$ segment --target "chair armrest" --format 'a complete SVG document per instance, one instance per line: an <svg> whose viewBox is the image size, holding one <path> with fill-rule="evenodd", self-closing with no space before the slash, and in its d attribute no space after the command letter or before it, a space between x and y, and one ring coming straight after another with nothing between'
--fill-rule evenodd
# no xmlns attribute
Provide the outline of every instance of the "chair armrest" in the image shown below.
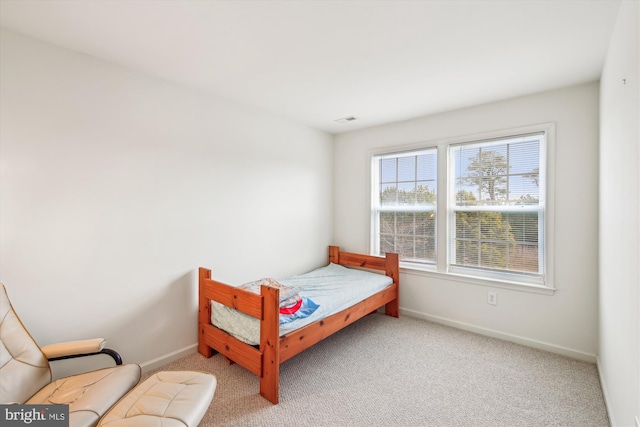
<svg viewBox="0 0 640 427"><path fill-rule="evenodd" d="M103 338L93 338L84 340L72 341L50 344L40 348L49 361L88 356L100 354L106 354L112 357L117 365L121 365L122 361L121 357L116 351L104 347L107 341Z"/></svg>
<svg viewBox="0 0 640 427"><path fill-rule="evenodd" d="M71 341L51 344L41 347L42 351L48 359L72 355L81 355L99 352L105 347L106 340L102 338L94 338L85 340Z"/></svg>

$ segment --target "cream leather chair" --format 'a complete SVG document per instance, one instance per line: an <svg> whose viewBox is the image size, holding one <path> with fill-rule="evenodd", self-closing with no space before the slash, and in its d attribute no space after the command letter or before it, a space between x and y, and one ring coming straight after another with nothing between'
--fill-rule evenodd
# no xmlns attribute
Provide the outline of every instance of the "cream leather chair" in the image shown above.
<svg viewBox="0 0 640 427"><path fill-rule="evenodd" d="M118 354L112 350L104 349L104 339L84 340L52 345L41 348L35 342L14 311L4 287L0 282L0 404L69 404L69 425L75 427L96 426L101 417L139 382L141 375L140 366L133 364L122 365ZM98 353L105 353L113 356L117 366L71 376L51 382L52 376L49 361L64 358L92 355Z"/></svg>

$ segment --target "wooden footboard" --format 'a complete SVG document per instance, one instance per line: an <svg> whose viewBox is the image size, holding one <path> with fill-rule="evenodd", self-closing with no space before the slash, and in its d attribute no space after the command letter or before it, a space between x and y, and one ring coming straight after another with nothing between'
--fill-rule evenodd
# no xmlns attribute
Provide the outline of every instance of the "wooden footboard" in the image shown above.
<svg viewBox="0 0 640 427"><path fill-rule="evenodd" d="M320 320L283 336L279 336L279 289L262 286L260 295L249 292L211 279L211 269L199 268L199 326L198 351L206 357L210 357L216 351L260 377L260 394L274 404L278 403L279 389L279 372L280 364L350 324L383 306L387 315L399 317L399 270L398 255L389 253L385 258L360 254L341 252L337 246L329 246L329 262L338 264L382 271L394 280L392 285L360 302L338 313ZM216 301L260 320L260 347L256 348L235 338L211 324L211 300Z"/></svg>

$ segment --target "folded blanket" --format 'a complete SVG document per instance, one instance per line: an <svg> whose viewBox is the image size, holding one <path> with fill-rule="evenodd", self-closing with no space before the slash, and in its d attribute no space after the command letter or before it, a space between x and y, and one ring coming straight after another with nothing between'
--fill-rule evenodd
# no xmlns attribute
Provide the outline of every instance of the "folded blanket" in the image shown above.
<svg viewBox="0 0 640 427"><path fill-rule="evenodd" d="M283 302L286 305L291 305L286 301L299 294L300 290L299 288L292 287L283 285L278 282L274 279L270 278L263 278L258 280L244 284L238 287L241 289L244 289L253 293L260 294L260 289L262 285L265 285L274 288L280 288L280 306L283 306Z"/></svg>
<svg viewBox="0 0 640 427"><path fill-rule="evenodd" d="M260 289L263 284L274 288L279 288L280 292L280 302L279 306L280 320L280 324L288 323L296 319L307 317L313 313L320 306L305 296L300 295L300 288L283 285L271 278L265 278L241 285L240 288L260 295Z"/></svg>

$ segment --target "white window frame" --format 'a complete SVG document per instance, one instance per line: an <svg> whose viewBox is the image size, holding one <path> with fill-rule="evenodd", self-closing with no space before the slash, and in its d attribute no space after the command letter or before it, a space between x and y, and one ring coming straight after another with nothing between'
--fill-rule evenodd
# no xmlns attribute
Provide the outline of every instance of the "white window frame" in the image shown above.
<svg viewBox="0 0 640 427"><path fill-rule="evenodd" d="M415 264L401 261L400 266L403 273L444 279L452 281L552 295L555 291L554 268L555 236L554 223L555 195L555 123L552 122L495 131L479 133L418 143L392 146L371 150L369 154L370 174L370 217L370 250L372 254L376 253L374 227L375 216L372 207L374 192L378 190L374 180L374 172L373 157L378 156L437 147L438 151L438 182L436 212L436 265ZM483 141L536 133L544 132L545 136L544 158L541 158L541 163L546 162L545 173L540 173L540 186L544 186L545 199L544 210L544 246L542 278L533 280L525 275L503 272L480 274L472 269L459 268L450 268L450 237L451 224L449 208L450 204L450 186L455 184L450 175L454 173L449 156L449 147L452 145Z"/></svg>
<svg viewBox="0 0 640 427"><path fill-rule="evenodd" d="M513 135L506 138L493 138L489 140L475 141L448 145L449 165L449 193L447 218L448 222L448 234L449 238L447 255L448 263L448 270L453 273L475 276L500 280L505 278L534 285L540 285L544 283L544 255L545 237L544 228L545 224L546 188L546 136L544 132L539 132L532 134ZM452 155L455 150L462 148L482 148L507 144L514 144L523 139L536 139L540 140L539 149L539 200L537 205L512 204L504 205L498 203L493 206L482 205L476 206L458 206L456 202L455 167L455 160ZM455 263L456 256L455 233L455 220L457 212L498 213L502 214L515 213L538 213L538 261L541 267L536 273L519 272L514 270L498 270L479 267L459 265Z"/></svg>
<svg viewBox="0 0 640 427"><path fill-rule="evenodd" d="M379 213L384 212L432 212L437 216L437 206L433 205L407 206L401 206L385 207L380 204L379 185L380 181L379 168L379 162L386 158L399 158L405 156L414 156L435 151L436 156L439 155L437 147L421 147L414 150L393 151L395 152L374 154L371 157L371 240L370 238L371 245L370 250L372 254L380 254L380 232ZM436 259L429 261L422 262L417 260L404 260L401 264L409 268L414 268L418 269L431 268L435 265ZM434 249L437 255L437 231L434 236L436 240ZM436 182L440 178L436 175Z"/></svg>

